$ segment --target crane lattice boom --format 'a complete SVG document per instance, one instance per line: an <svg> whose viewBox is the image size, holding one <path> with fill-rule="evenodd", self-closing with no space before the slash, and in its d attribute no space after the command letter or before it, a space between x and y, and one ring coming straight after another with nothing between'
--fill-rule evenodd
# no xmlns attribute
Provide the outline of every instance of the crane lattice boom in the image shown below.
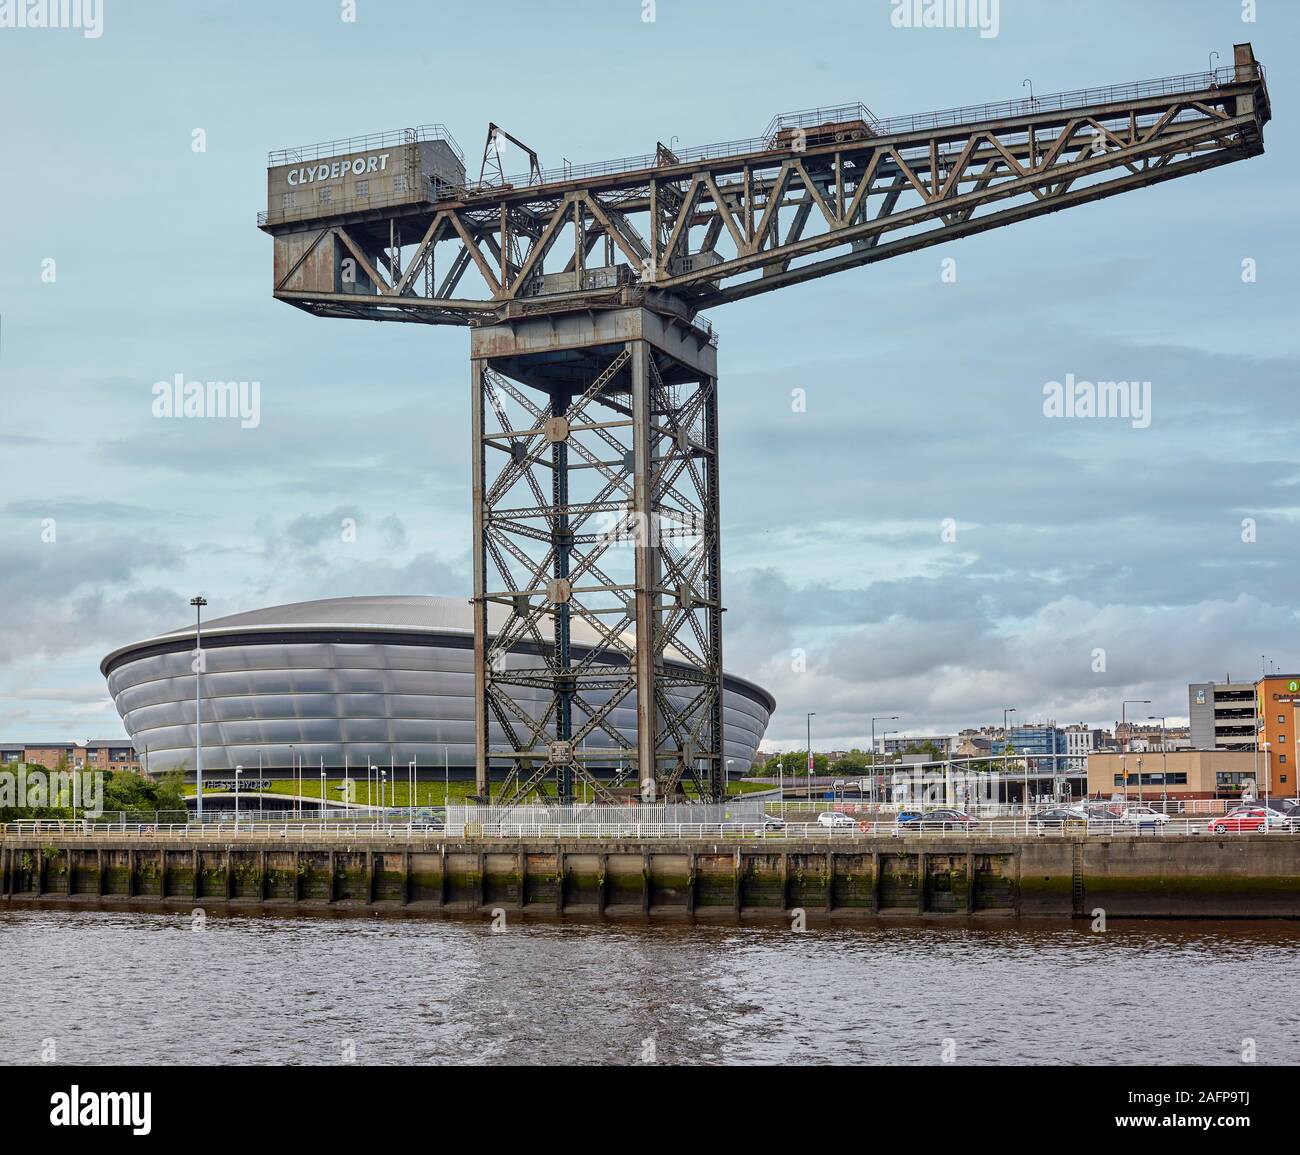
<svg viewBox="0 0 1300 1155"><path fill-rule="evenodd" d="M1206 72L878 122L862 104L777 117L761 138L556 171L533 168L519 183L469 184L414 173L409 201L374 206L370 197L314 198L331 190L325 185L267 209L261 226L283 240L287 255L277 263L276 297L318 314L448 324L484 324L515 317L643 304L693 313L752 295L1258 155L1270 110L1264 72L1249 44L1237 46L1235 65ZM340 287L336 274L350 257L356 279ZM348 153L348 142L332 142L335 152Z"/></svg>

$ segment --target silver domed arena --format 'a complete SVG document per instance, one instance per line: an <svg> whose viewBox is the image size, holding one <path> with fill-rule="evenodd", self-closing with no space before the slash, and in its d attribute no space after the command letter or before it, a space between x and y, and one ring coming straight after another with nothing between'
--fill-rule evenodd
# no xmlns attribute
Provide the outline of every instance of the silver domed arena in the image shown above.
<svg viewBox="0 0 1300 1155"><path fill-rule="evenodd" d="M204 773L260 768L265 777L286 777L296 764L333 773L373 765L406 768L413 759L421 776L441 776L446 765L463 776L474 764L473 624L469 602L434 596L371 596L319 600L266 608L203 622L202 759ZM117 648L100 665L125 728L152 773L181 770L193 777L195 757L195 627L191 625ZM724 678L725 755L730 776L750 767L776 703L767 690L729 673ZM635 736L635 697L613 712L615 727ZM598 750L609 738L601 734L588 741L588 750ZM531 691L519 687L518 700L524 705ZM575 652L584 642L574 629ZM611 754L611 772L619 765Z"/></svg>

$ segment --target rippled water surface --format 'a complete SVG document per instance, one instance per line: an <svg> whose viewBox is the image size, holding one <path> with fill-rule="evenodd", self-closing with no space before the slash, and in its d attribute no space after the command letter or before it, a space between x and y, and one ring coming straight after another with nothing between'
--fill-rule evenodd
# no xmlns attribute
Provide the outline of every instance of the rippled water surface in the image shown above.
<svg viewBox="0 0 1300 1155"><path fill-rule="evenodd" d="M44 1039L54 1039L59 1063L336 1063L350 1040L359 1063L627 1063L640 1061L649 1038L659 1061L693 1063L936 1063L948 1038L960 1063L1239 1063L1245 1039L1253 1039L1259 1063L1300 1062L1300 925L1286 923L1125 923L1095 935L1082 923L1012 924L967 928L938 924L877 924L854 928L710 927L521 922L498 934L476 921L357 918L347 919L209 918L203 931L193 931L187 914L0 912L0 1063L37 1063Z"/></svg>

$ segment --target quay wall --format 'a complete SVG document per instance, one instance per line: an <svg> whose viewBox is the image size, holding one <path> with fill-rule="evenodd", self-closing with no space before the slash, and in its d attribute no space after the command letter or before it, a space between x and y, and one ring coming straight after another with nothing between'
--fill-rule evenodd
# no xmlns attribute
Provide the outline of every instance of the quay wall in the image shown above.
<svg viewBox="0 0 1300 1155"><path fill-rule="evenodd" d="M195 906L294 913L396 910L411 913L483 913L501 909L529 914L692 919L792 918L797 910L817 919L887 916L1092 918L1099 909L1109 918L1300 918L1300 838L1276 835L1072 837L851 837L829 840L472 840L432 835L286 839L276 836L162 838L111 834L59 836L43 833L0 840L0 908L119 907L170 909Z"/></svg>

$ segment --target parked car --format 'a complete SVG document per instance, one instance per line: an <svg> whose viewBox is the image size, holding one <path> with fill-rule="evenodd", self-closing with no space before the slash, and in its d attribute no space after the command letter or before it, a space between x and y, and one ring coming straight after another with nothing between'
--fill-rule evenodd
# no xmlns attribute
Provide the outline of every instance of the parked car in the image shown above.
<svg viewBox="0 0 1300 1155"><path fill-rule="evenodd" d="M444 829L444 823L442 814L431 809L419 809L411 813L408 818L409 825L414 830L440 831ZM393 820L399 824L405 824L400 817Z"/></svg>
<svg viewBox="0 0 1300 1155"><path fill-rule="evenodd" d="M1264 808L1266 819L1267 829L1288 829L1292 822L1293 818L1300 817L1300 814L1284 812L1269 806Z"/></svg>
<svg viewBox="0 0 1300 1155"><path fill-rule="evenodd" d="M1074 825L1085 826L1091 817L1087 811L1077 807L1055 807L1031 816L1030 822L1033 827L1040 831L1048 829L1063 829Z"/></svg>
<svg viewBox="0 0 1300 1155"><path fill-rule="evenodd" d="M1261 804L1269 810L1268 828L1293 832L1300 830L1300 805L1295 798L1270 798ZM1239 807L1235 809L1245 809L1245 807Z"/></svg>
<svg viewBox="0 0 1300 1155"><path fill-rule="evenodd" d="M921 812L916 810L902 809L896 815L892 834L896 836L916 829L916 824L921 817Z"/></svg>
<svg viewBox="0 0 1300 1155"><path fill-rule="evenodd" d="M772 815L764 814L763 819L763 828L766 830L784 830L786 826L784 819Z"/></svg>
<svg viewBox="0 0 1300 1155"><path fill-rule="evenodd" d="M1126 807L1119 803L1094 803L1085 804L1081 808L1087 811L1090 817L1103 818L1118 820Z"/></svg>
<svg viewBox="0 0 1300 1155"><path fill-rule="evenodd" d="M835 812L823 812L817 816L817 825L828 828L834 829L847 828L856 829L858 823L847 814Z"/></svg>
<svg viewBox="0 0 1300 1155"><path fill-rule="evenodd" d="M1105 807L1091 807L1086 810L1087 818L1090 829L1096 828L1103 830L1113 826L1121 820L1122 811L1115 811Z"/></svg>
<svg viewBox="0 0 1300 1155"><path fill-rule="evenodd" d="M924 812L911 824L912 828L930 831L965 830L980 824L977 819L959 810L951 808L941 808Z"/></svg>
<svg viewBox="0 0 1300 1155"><path fill-rule="evenodd" d="M1211 819L1206 826L1207 832L1221 834L1232 832L1258 832L1270 829L1286 829L1291 827L1294 821L1276 811L1261 806L1259 807L1240 807L1221 816Z"/></svg>
<svg viewBox="0 0 1300 1155"><path fill-rule="evenodd" d="M1154 828L1164 825L1170 821L1167 815L1147 806L1136 806L1126 808L1120 816L1119 823L1135 826L1140 829L1147 828Z"/></svg>

